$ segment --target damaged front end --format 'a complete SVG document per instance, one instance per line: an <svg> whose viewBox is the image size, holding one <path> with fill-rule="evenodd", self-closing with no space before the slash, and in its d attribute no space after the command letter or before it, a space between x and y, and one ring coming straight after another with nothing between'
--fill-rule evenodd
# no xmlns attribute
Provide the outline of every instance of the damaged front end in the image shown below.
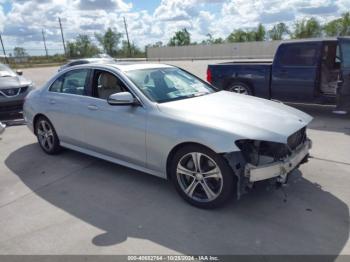
<svg viewBox="0 0 350 262"><path fill-rule="evenodd" d="M241 151L225 154L225 157L228 161L236 176L238 181L237 186L237 194L238 198L247 191L247 189L252 187L255 182L275 178L277 182L283 184L287 182L288 174L295 169L299 167L300 164L307 162L309 154L309 150L312 145L311 140L307 138L306 131L306 126L289 136L286 144L268 141L250 140L248 139L235 141L240 150Z"/></svg>

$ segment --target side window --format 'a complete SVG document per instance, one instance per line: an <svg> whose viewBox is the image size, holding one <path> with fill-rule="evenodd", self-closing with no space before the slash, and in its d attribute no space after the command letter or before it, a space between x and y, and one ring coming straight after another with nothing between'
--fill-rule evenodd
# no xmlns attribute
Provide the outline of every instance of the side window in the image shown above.
<svg viewBox="0 0 350 262"><path fill-rule="evenodd" d="M50 89L51 92L61 92L62 88L63 81L63 77L59 77L51 86Z"/></svg>
<svg viewBox="0 0 350 262"><path fill-rule="evenodd" d="M86 91L88 82L88 70L82 69L84 70L77 70L71 71L65 74L65 75L62 87L62 93L74 94L81 95L86 95Z"/></svg>
<svg viewBox="0 0 350 262"><path fill-rule="evenodd" d="M52 92L56 92L63 93L81 95L85 95L87 94L87 90L89 75L89 70L87 69L78 69L80 70L75 70L68 72L62 76L57 79L51 86L49 90Z"/></svg>
<svg viewBox="0 0 350 262"><path fill-rule="evenodd" d="M94 77L95 81L95 96L102 99L106 99L112 94L126 91L127 89L120 79L119 79L114 75L110 73L105 71L97 70Z"/></svg>
<svg viewBox="0 0 350 262"><path fill-rule="evenodd" d="M317 55L318 45L316 44L287 44L281 48L280 53L281 51L279 58L280 59L279 63L284 66L312 66L316 65L317 59Z"/></svg>

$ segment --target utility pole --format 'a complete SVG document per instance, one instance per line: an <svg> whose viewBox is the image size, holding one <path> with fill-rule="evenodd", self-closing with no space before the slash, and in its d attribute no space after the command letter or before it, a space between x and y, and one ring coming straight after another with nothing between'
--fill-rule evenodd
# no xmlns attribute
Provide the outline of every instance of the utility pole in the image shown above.
<svg viewBox="0 0 350 262"><path fill-rule="evenodd" d="M45 50L46 54L47 59L48 57L48 52L46 44L45 34L44 33L44 29L42 29L42 33L44 45Z"/></svg>
<svg viewBox="0 0 350 262"><path fill-rule="evenodd" d="M126 21L125 17L123 17L124 21L124 24L126 33L128 46L129 55L131 58L131 50L129 38L127 27Z"/></svg>
<svg viewBox="0 0 350 262"><path fill-rule="evenodd" d="M64 49L64 54L67 55L66 50L65 42L63 32L61 21L60 17L58 17L58 19L60 27L62 40L63 45Z"/></svg>
<svg viewBox="0 0 350 262"><path fill-rule="evenodd" d="M2 47L5 58L6 63L9 64L9 63L5 50L3 43L1 33L0 35L0 40Z"/></svg>

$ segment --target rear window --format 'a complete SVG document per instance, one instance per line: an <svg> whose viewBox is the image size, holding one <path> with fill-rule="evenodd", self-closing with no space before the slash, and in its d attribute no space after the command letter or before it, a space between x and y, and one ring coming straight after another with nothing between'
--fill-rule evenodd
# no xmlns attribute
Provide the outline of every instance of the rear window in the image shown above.
<svg viewBox="0 0 350 262"><path fill-rule="evenodd" d="M279 52L280 52L279 61L281 65L288 66L315 66L317 62L317 55L318 45L316 44L294 44L292 45L286 45L282 46Z"/></svg>

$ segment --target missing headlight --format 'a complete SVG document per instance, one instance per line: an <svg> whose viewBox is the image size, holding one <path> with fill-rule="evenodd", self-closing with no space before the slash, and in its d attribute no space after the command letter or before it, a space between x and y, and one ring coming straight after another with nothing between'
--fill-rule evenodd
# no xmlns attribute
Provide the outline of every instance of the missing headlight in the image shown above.
<svg viewBox="0 0 350 262"><path fill-rule="evenodd" d="M281 160L286 157L290 154L290 150L288 148L285 144L267 141L247 140L240 140L235 143L240 149L244 157L247 162L256 166L269 163L276 161Z"/></svg>

